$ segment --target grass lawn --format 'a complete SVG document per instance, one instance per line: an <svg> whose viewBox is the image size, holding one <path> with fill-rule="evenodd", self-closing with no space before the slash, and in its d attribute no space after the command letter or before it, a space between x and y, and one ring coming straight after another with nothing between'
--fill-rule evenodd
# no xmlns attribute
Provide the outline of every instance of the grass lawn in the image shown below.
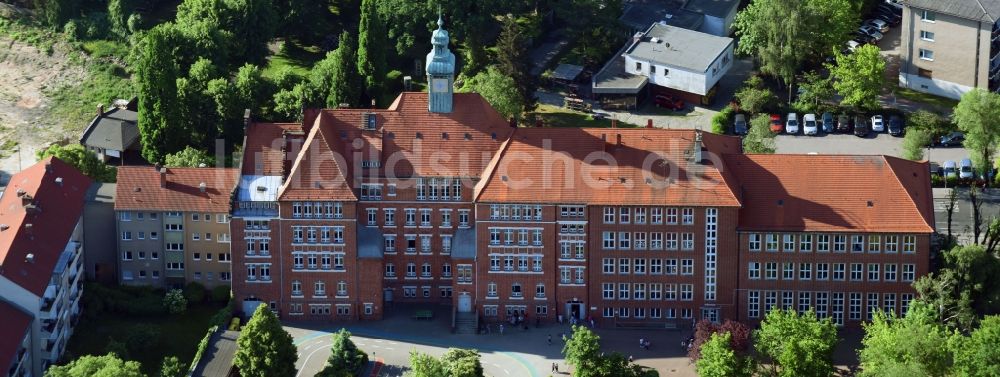
<svg viewBox="0 0 1000 377"><path fill-rule="evenodd" d="M161 360L167 356L177 356L183 363L190 363L197 349L198 344L205 335L209 325L209 319L225 305L217 304L204 304L199 306L191 306L183 315L169 315L149 317L128 317L111 313L103 313L98 320L81 319L74 332L67 346L67 354L74 358L86 355L104 355L110 337L119 342L124 342L135 327L139 325L155 326L159 331L160 335L148 352L131 352L130 358L142 363L144 372L153 375L159 371Z"/></svg>
<svg viewBox="0 0 1000 377"><path fill-rule="evenodd" d="M543 120L545 126L552 127L600 127L607 128L611 127L611 119L595 119L589 114L545 104L539 104L535 111L530 113ZM626 123L619 121L617 126L625 128L638 127L635 125Z"/></svg>
<svg viewBox="0 0 1000 377"><path fill-rule="evenodd" d="M316 62L324 58L325 54L316 46L303 46L293 40L287 40L283 42L285 45L279 53L267 57L268 63L263 72L264 76L270 78L276 77L278 73L285 69L289 70L300 77L305 77Z"/></svg>
<svg viewBox="0 0 1000 377"><path fill-rule="evenodd" d="M958 104L957 100L916 91L911 89L899 87L894 87L893 89L896 96L912 101L928 104L936 107L940 110L949 110L954 108Z"/></svg>

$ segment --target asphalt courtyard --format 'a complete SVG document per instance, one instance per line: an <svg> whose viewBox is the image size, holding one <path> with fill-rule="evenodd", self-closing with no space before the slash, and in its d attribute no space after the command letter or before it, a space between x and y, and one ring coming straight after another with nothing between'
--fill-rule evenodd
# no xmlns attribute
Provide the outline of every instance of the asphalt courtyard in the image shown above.
<svg viewBox="0 0 1000 377"><path fill-rule="evenodd" d="M452 334L450 330L450 306L425 305L417 307L407 306L390 309L385 319L373 322L356 322L344 327L352 333L352 339L358 347L368 353L371 361L368 376L403 376L408 369L410 352L415 351L440 356L450 347L475 349L480 352L482 365L487 376L502 377L537 377L569 375L570 370L563 359L561 334L570 334L570 325L555 325L529 326L528 330L507 328L501 336L494 325L491 333L482 335ZM611 329L595 328L600 337L603 352L617 352L632 356L637 364L656 369L661 376L697 376L694 367L686 356L686 351L680 347L680 342L692 334L690 330ZM323 368L330 353L332 334L342 327L330 324L287 322L284 327L293 337L298 350L298 377L313 376ZM861 335L855 330L841 332L842 339L835 354L837 365L849 365L855 363L855 350ZM431 321L410 319L410 315L418 309L434 309L435 318ZM651 341L650 350L642 349L637 345L640 337ZM559 365L559 373L552 371L553 362ZM552 343L547 342L550 334Z"/></svg>

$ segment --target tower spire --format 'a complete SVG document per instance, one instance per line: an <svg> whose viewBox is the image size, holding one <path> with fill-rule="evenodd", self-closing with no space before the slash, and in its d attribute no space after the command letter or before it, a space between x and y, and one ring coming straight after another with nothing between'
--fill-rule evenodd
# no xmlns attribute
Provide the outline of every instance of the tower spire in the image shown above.
<svg viewBox="0 0 1000 377"><path fill-rule="evenodd" d="M448 32L443 28L444 22L439 6L438 29L432 32L431 40L433 48L427 55L425 71L428 77L429 91L429 98L428 107L429 111L437 113L451 113L453 98L452 99L455 67L455 57L448 47L450 38Z"/></svg>

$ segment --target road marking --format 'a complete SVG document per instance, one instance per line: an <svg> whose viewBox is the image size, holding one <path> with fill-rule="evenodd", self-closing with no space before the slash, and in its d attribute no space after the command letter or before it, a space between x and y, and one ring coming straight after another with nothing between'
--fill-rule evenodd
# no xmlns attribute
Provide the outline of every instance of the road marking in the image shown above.
<svg viewBox="0 0 1000 377"><path fill-rule="evenodd" d="M503 369L504 373L508 375L510 375L510 373L507 369Z"/></svg>
<svg viewBox="0 0 1000 377"><path fill-rule="evenodd" d="M395 349L394 348L388 347L382 347L386 350L387 350L391 351Z"/></svg>
<svg viewBox="0 0 1000 377"><path fill-rule="evenodd" d="M327 345L323 345L318 348L309 354L306 358L302 365L302 369L301 369L297 372L296 377L297 377L301 376L302 372L302 370L306 368L311 357L317 352L324 348L328 347L332 347L332 343Z"/></svg>
<svg viewBox="0 0 1000 377"><path fill-rule="evenodd" d="M311 347L312 349L313 345L309 345L309 346L303 348L303 352L306 351L308 351Z"/></svg>

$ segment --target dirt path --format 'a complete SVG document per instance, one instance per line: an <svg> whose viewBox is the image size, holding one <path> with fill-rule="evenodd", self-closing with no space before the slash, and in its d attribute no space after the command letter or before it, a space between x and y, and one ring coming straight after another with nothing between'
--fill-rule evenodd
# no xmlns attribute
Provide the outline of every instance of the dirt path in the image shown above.
<svg viewBox="0 0 1000 377"><path fill-rule="evenodd" d="M83 65L71 63L67 55L68 47L57 44L50 55L30 45L14 41L5 36L0 36L0 184L5 184L10 175L35 162L35 151L53 142L66 139L73 140L80 135L67 135L47 111L52 102L45 93L53 89L79 82L87 76Z"/></svg>

